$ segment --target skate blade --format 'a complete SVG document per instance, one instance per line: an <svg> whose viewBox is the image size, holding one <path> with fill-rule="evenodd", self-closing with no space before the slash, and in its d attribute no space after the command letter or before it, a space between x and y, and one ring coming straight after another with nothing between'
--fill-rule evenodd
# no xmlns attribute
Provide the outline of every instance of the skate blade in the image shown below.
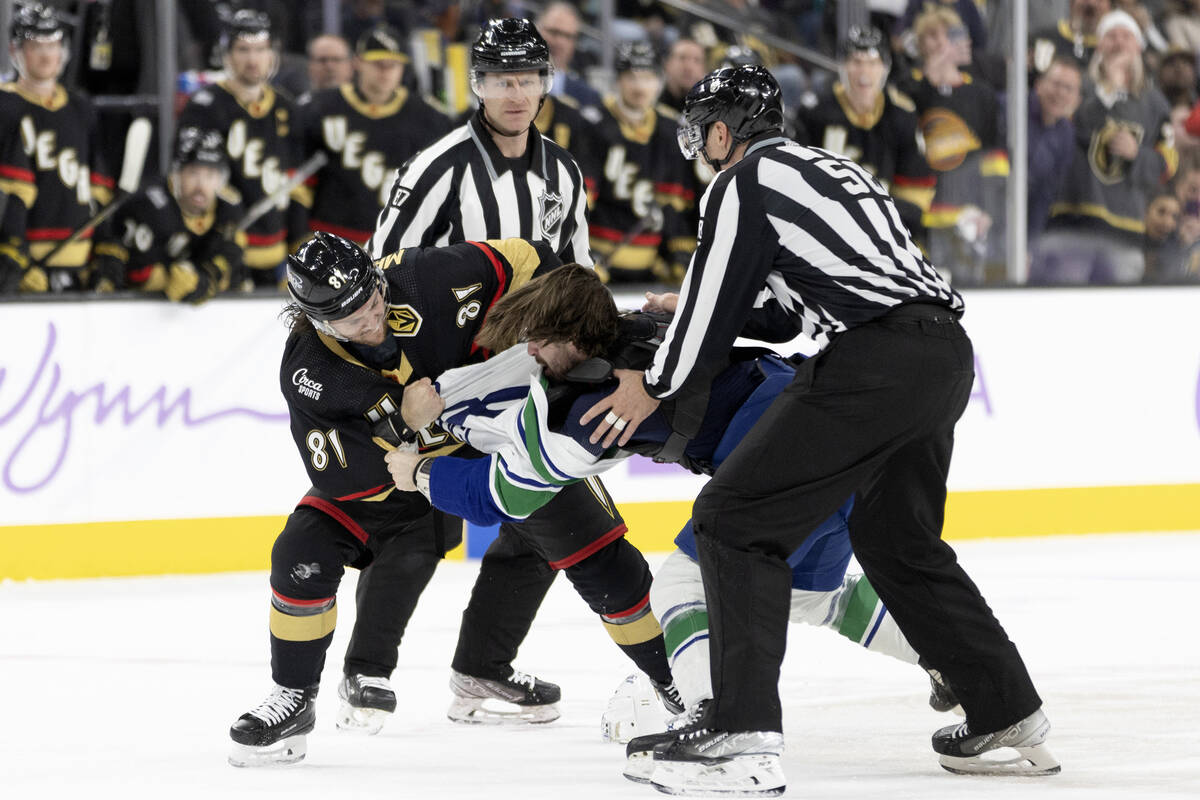
<svg viewBox="0 0 1200 800"><path fill-rule="evenodd" d="M282 766L299 762L306 757L306 736L302 734L282 739L274 744L265 746L250 746L233 742L228 761L233 767L257 767Z"/></svg>
<svg viewBox="0 0 1200 800"><path fill-rule="evenodd" d="M627 779L636 783L649 784L656 768L652 755L652 750L641 753L636 753L627 757L625 766L622 773Z"/></svg>
<svg viewBox="0 0 1200 800"><path fill-rule="evenodd" d="M521 706L492 698L470 698L456 697L447 713L448 718L458 724L506 725L543 724L556 720L561 716L557 703L533 706Z"/></svg>
<svg viewBox="0 0 1200 800"><path fill-rule="evenodd" d="M772 797L782 795L787 787L779 757L772 755L735 756L717 763L687 762L656 760L651 782L654 788L665 794L704 797Z"/></svg>
<svg viewBox="0 0 1200 800"><path fill-rule="evenodd" d="M966 775L1014 776L1034 777L1061 773L1061 766L1044 743L1026 747L1003 747L972 757L958 757L947 755L940 755L939 764L950 773Z"/></svg>
<svg viewBox="0 0 1200 800"><path fill-rule="evenodd" d="M354 707L344 701L340 705L335 722L336 728L343 731L366 735L374 735L379 733L391 713L380 709Z"/></svg>

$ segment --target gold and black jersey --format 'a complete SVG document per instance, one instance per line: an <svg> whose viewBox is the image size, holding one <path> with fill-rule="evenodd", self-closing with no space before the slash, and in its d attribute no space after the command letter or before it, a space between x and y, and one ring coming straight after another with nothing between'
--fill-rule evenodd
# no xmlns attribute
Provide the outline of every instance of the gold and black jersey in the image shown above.
<svg viewBox="0 0 1200 800"><path fill-rule="evenodd" d="M853 108L841 83L836 83L821 94L812 108L801 108L796 119L800 128L796 138L800 143L830 151L855 161L872 173L890 192L905 223L914 231L920 227L922 214L929 210L934 195L936 180L920 149L917 134L917 117L913 101L891 85L877 96L875 106L866 114L859 113Z"/></svg>
<svg viewBox="0 0 1200 800"><path fill-rule="evenodd" d="M230 186L236 190L247 210L263 198L279 189L287 180L289 171L295 167L294 111L291 102L267 85L259 102L242 104L222 82L198 90L192 95L179 117L177 131L189 127L220 131L224 136L231 167ZM270 210L246 229L245 264L254 270L271 271L280 265L287 254L289 234L299 235L300 231L289 231L287 210L289 199L285 196Z"/></svg>
<svg viewBox="0 0 1200 800"><path fill-rule="evenodd" d="M414 154L452 129L450 120L419 97L401 87L389 103L378 105L364 100L351 82L340 87L317 92L298 107L298 127L303 160L322 150L329 157L328 163L305 183L305 191L298 197L310 208L307 228L311 231L328 231L364 245L371 236L375 220L387 200L391 185L390 176Z"/></svg>
<svg viewBox="0 0 1200 800"><path fill-rule="evenodd" d="M933 86L921 72L915 71L911 93L917 112L917 125L923 141L926 161L937 177L936 192L930 210L923 216L927 228L948 228L955 225L962 209L970 205L988 207L988 196L1002 191L1008 172L1008 159L1000 127L999 104L995 91L985 83L975 80L968 73L962 73L963 83L951 88Z"/></svg>
<svg viewBox="0 0 1200 800"><path fill-rule="evenodd" d="M425 377L434 377L451 368L483 359L488 355L473 343L488 308L507 292L561 263L548 244L508 239L397 251L377 261L387 278L390 294L387 315L388 337L383 347L367 349L326 336L304 323L288 337L281 365L280 386L289 408L292 434L315 490L338 503L354 518L357 502L376 502L405 495L391 491L393 484L383 458L390 447L371 435L376 422L400 408L404 384ZM423 450L435 452L453 444L445 433L425 431L420 442Z"/></svg>
<svg viewBox="0 0 1200 800"><path fill-rule="evenodd" d="M680 153L676 137L677 123L663 110L651 109L640 124L631 124L622 117L613 98L607 98L587 156L583 163L590 201L589 232L592 250L609 269L643 275L664 260L686 260L695 247L697 180L690 163Z"/></svg>
<svg viewBox="0 0 1200 800"><path fill-rule="evenodd" d="M231 235L236 243L244 247L246 235L232 231L241 215L241 207L231 193L219 194L211 208L197 216L185 215L177 201L170 180L150 183L116 213L111 223L97 239L93 252L101 275L112 276L114 285L154 292L164 290L167 271L173 261L188 260L198 264L216 249L220 239ZM240 269L240 264L230 265L236 271Z"/></svg>
<svg viewBox="0 0 1200 800"><path fill-rule="evenodd" d="M10 198L4 211L0 241L26 241L30 258L38 262L75 230L86 223L97 209L111 201L114 182L101 160L94 109L86 97L57 86L48 101L29 94L13 83L0 84L0 190ZM54 255L48 266L76 268L88 265L92 234L90 230Z"/></svg>

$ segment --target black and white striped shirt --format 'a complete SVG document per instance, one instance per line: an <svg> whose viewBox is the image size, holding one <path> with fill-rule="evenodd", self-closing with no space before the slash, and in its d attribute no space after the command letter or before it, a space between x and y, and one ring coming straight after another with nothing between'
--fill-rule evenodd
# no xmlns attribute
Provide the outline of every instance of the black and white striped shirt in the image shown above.
<svg viewBox="0 0 1200 800"><path fill-rule="evenodd" d="M406 247L444 245L466 240L517 238L547 241L565 263L576 262L591 267L586 218L586 193L580 169L570 154L531 126L527 158L509 159L503 156L476 113L468 122L413 156L395 175L389 201L378 217L376 228L367 248L373 259Z"/></svg>
<svg viewBox="0 0 1200 800"><path fill-rule="evenodd" d="M961 312L964 302L923 256L900 219L894 203L879 183L856 163L825 150L804 147L780 137L754 143L740 162L718 174L702 198L700 240L682 287L675 317L645 379L649 394L664 399L676 394L689 379L706 380L721 367L736 337L744 334L771 341L786 341L803 333L823 348L834 334L868 322L905 302L931 302Z"/></svg>

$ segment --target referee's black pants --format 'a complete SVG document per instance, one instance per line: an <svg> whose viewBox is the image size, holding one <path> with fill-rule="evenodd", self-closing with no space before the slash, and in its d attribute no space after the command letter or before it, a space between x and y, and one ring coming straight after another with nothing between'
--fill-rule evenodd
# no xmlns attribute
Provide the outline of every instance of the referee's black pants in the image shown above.
<svg viewBox="0 0 1200 800"><path fill-rule="evenodd" d="M974 377L972 345L950 310L922 303L896 308L880 319L839 334L825 351L801 364L794 379L724 463L696 500L693 519L709 611L714 699L707 724L721 731L783 730L777 680L786 644L791 574L785 558L852 494L857 497L849 525L853 549L866 575L914 648L948 680L961 702L974 732L996 731L1034 712L1041 703L1019 654L941 535L954 426L967 404Z"/></svg>

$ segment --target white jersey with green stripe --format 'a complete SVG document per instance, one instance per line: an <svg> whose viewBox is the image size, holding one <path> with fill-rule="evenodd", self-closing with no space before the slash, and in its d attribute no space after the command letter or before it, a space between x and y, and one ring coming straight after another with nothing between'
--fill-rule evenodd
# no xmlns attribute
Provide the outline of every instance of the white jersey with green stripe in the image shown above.
<svg viewBox="0 0 1200 800"><path fill-rule="evenodd" d="M549 501L563 486L602 473L631 454L615 450L596 455L570 436L551 430L549 420L548 382L539 366L521 343L484 362L449 370L437 378L437 388L446 405L440 421L445 429L480 452L491 454L489 489L496 506L509 516L521 520Z"/></svg>

